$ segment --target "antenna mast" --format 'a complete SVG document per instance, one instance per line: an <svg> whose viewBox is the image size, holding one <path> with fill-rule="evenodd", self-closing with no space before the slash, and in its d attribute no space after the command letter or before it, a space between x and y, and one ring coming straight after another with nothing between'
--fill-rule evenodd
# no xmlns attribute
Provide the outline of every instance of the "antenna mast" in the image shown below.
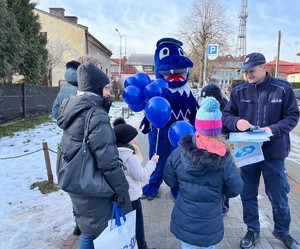
<svg viewBox="0 0 300 249"><path fill-rule="evenodd" d="M247 0L241 0L241 9L238 15L238 17L240 20L238 35L237 44L237 56L240 57L244 55L246 55L246 32L247 34L246 24L248 15L247 6Z"/></svg>

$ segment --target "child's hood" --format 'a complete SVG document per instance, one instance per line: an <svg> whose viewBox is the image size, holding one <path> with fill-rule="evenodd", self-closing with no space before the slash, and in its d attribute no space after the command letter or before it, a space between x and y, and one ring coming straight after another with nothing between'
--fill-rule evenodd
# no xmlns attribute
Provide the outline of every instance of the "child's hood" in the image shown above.
<svg viewBox="0 0 300 249"><path fill-rule="evenodd" d="M228 163L232 156L229 150L227 150L225 156L220 156L216 154L211 153L205 150L197 148L194 137L191 135L186 135L181 139L179 144L179 148L181 152L181 160L186 170L191 171L199 171L199 168L204 173L211 170L218 170L224 168Z"/></svg>
<svg viewBox="0 0 300 249"><path fill-rule="evenodd" d="M129 148L123 147L118 147L119 155L123 162L125 164L128 159L133 155L133 150Z"/></svg>

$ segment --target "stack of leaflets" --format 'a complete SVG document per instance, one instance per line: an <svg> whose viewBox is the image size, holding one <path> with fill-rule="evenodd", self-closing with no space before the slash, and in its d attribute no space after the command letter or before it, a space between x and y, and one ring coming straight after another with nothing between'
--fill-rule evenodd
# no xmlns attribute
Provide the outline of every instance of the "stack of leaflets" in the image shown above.
<svg viewBox="0 0 300 249"><path fill-rule="evenodd" d="M255 131L243 132L234 132L230 133L228 141L234 158L237 166L240 167L255 163L264 160L263 153L261 147L263 143L269 141L272 134L261 130L259 132Z"/></svg>

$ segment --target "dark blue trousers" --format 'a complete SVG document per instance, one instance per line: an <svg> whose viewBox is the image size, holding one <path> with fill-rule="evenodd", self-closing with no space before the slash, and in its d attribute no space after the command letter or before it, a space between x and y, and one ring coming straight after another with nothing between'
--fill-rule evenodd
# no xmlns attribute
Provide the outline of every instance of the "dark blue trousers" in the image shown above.
<svg viewBox="0 0 300 249"><path fill-rule="evenodd" d="M288 194L290 191L290 185L287 176L284 160L266 160L257 163L241 167L242 173L242 178L244 182L243 192L240 194L243 206L243 219L248 228L253 229L259 233L260 229L258 203L258 193L260 178L262 173L265 185L265 192L271 202L274 225L274 230L280 235L289 235L289 228L291 220L290 211L288 203Z"/></svg>
<svg viewBox="0 0 300 249"><path fill-rule="evenodd" d="M142 207L140 198L136 200L131 202L132 204L132 209L135 210L136 210L136 237L139 249L140 248L146 248L146 244L144 232L144 225Z"/></svg>

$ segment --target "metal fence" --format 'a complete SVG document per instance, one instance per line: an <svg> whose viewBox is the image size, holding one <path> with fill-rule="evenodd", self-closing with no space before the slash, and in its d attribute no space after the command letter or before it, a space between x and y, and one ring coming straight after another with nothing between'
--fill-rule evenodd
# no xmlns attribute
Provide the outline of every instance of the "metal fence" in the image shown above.
<svg viewBox="0 0 300 249"><path fill-rule="evenodd" d="M6 84L0 84L0 124L3 124L17 120L49 113L51 113L52 106L55 99L59 91L59 87L45 86L41 86L22 84L12 84L8 83Z"/></svg>

